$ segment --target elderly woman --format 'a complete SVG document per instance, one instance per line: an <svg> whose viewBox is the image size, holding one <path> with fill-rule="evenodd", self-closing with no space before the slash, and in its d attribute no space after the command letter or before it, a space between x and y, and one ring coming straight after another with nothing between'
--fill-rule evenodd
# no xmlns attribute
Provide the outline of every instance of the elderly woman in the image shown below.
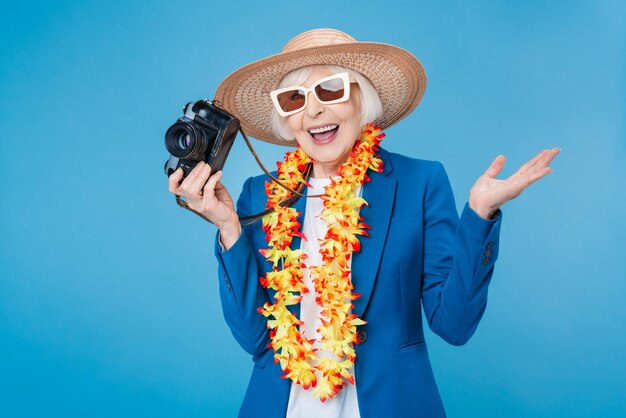
<svg viewBox="0 0 626 418"><path fill-rule="evenodd" d="M185 197L190 207L212 221L219 229L216 245L221 299L226 320L240 346L253 356L254 368L239 416L250 417L439 417L445 414L430 365L423 333L422 308L431 330L453 345L465 344L476 329L486 307L487 291L497 257L503 204L519 195L526 187L552 171L548 166L559 150L544 150L504 181L496 179L506 160L499 155L469 191L469 198L459 219L447 174L439 162L409 158L379 148L384 129L404 118L418 105L427 83L421 63L410 53L393 45L359 42L338 30L318 29L303 33L288 42L281 53L241 67L222 82L215 96L219 104L239 118L246 133L261 140L295 147L278 166L277 178L291 190L304 184L307 197L285 203L293 193L262 176L246 180L236 210L229 193L220 182L221 171L214 173L202 162L184 179L180 169L170 176L169 191ZM238 218L268 209L274 209L259 222L242 225Z"/></svg>

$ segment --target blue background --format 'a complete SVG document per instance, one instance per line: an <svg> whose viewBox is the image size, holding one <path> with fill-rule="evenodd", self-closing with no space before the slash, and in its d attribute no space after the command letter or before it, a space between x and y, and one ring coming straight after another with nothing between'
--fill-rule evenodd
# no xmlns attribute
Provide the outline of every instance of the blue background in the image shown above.
<svg viewBox="0 0 626 418"><path fill-rule="evenodd" d="M218 299L213 227L175 205L162 170L166 156L162 136L187 101L212 96L221 79L240 66L278 52L289 38L314 27L336 27L361 40L391 43L408 49L423 62L430 80L426 94L417 111L388 131L383 145L389 150L444 163L461 209L471 185L499 152L509 157L501 177L506 177L543 148L563 148L553 165L555 171L505 206L500 252L486 313L473 339L465 347L450 347L430 332L427 336L434 370L449 417L617 417L626 415L626 271L624 253L626 201L626 2L616 1L557 1L307 2L107 1L3 2L0 23L0 417L166 417L235 416L242 398L253 362L236 344L224 322ZM226 165L224 182L236 198L245 178L260 172L239 138ZM287 149L257 142L262 158L270 167Z"/></svg>

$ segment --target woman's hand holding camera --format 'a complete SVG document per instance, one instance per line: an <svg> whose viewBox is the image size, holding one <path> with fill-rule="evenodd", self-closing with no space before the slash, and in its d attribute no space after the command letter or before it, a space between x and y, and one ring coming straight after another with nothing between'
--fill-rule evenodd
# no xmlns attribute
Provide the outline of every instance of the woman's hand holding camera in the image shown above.
<svg viewBox="0 0 626 418"><path fill-rule="evenodd" d="M224 185L220 183L222 174L221 170L211 175L211 170L209 165L203 162L199 162L182 182L183 171L180 167L169 176L169 192L186 198L187 203L190 208L204 216L217 226L220 231L220 241L227 250L237 241L241 233L241 226L231 197Z"/></svg>

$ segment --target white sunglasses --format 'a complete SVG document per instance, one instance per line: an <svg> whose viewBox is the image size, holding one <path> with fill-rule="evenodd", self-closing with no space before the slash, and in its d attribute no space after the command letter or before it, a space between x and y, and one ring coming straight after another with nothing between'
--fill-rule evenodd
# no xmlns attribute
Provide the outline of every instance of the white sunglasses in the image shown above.
<svg viewBox="0 0 626 418"><path fill-rule="evenodd" d="M348 72L342 72L319 80L309 88L302 86L295 86L283 88L271 91L270 95L274 105L280 115L284 117L292 115L302 110L306 107L308 99L308 95L311 91L320 103L325 104L331 104L340 103L346 101L350 98L350 83L355 81L350 80Z"/></svg>

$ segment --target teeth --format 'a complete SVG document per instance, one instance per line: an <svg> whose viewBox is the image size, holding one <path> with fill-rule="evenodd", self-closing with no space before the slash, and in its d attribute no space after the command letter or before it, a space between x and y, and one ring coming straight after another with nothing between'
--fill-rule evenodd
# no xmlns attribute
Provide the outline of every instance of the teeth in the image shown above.
<svg viewBox="0 0 626 418"><path fill-rule="evenodd" d="M337 125L329 125L327 126L326 126L309 130L310 133L313 134L325 132L335 129L339 126Z"/></svg>

